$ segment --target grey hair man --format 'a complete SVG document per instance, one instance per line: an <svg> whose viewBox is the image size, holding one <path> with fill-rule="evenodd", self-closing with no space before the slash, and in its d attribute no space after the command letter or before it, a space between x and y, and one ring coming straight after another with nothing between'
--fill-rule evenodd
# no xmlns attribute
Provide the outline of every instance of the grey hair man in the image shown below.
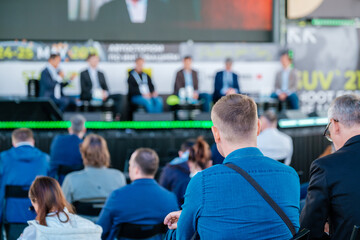
<svg viewBox="0 0 360 240"><path fill-rule="evenodd" d="M68 129L69 134L65 134L57 135L53 140L51 144L50 151L50 171L49 176L56 178L61 185L67 172L83 169L83 160L80 151L79 147L86 132L85 124L86 120L82 115L77 114L70 119L71 125ZM66 171L61 169L67 169Z"/></svg>
<svg viewBox="0 0 360 240"><path fill-rule="evenodd" d="M316 160L311 164L310 180L306 202L300 217L301 227L311 230L311 239L320 239L325 235L329 235L331 239L350 239L351 233L354 225L360 225L360 208L357 207L360 201L360 129L360 97L357 95L344 95L335 99L331 105L328 112L329 123L325 129L324 136L333 142L336 152L332 154ZM328 220L329 226L329 232L324 234L324 225Z"/></svg>

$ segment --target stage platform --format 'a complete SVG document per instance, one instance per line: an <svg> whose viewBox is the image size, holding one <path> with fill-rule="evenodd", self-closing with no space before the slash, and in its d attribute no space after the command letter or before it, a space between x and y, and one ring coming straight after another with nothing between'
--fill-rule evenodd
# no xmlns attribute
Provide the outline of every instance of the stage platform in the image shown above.
<svg viewBox="0 0 360 240"><path fill-rule="evenodd" d="M89 133L94 133L99 134L106 138L111 156L112 167L119 169L126 172L130 155L136 148L143 147L150 147L157 151L160 158L160 165L163 166L177 155L178 150L182 142L189 138L195 138L202 135L209 144L215 143L210 129L212 125L212 121L158 121L136 122L92 122L90 121L85 123ZM280 130L291 136L294 143L294 152L291 165L295 170L303 173L301 180L303 182L308 181L310 165L324 150L330 144L322 135L328 120L325 118L309 118L305 119L283 119L279 121L279 126ZM54 137L58 134L66 134L68 126L70 128L70 122L66 121L41 122L33 121L22 122L18 121L15 122L0 122L0 151L11 148L11 133L13 129L23 127L34 129L35 144L43 151L49 153L51 142Z"/></svg>

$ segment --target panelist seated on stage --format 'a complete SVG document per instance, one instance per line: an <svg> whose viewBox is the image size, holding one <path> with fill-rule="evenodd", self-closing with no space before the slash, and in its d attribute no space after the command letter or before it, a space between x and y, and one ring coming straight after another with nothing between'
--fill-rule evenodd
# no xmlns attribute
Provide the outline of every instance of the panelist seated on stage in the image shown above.
<svg viewBox="0 0 360 240"><path fill-rule="evenodd" d="M129 72L128 83L129 90L128 93L129 100L134 104L139 105L144 107L148 113L161 113L163 110L163 103L162 99L158 95L158 94L155 90L152 80L149 75L143 72L144 59L140 57L135 60L135 68Z"/></svg>
<svg viewBox="0 0 360 240"><path fill-rule="evenodd" d="M225 60L225 70L216 73L214 86L213 101L214 103L218 101L221 97L231 94L233 94L240 93L240 89L238 81L238 75L232 71L232 67L233 61L230 57Z"/></svg>
<svg viewBox="0 0 360 240"><path fill-rule="evenodd" d="M42 97L49 98L59 107L61 111L64 111L69 105L75 103L71 98L64 96L62 89L71 83L70 82L76 77L76 73L71 75L70 79L65 80L65 75L63 71L59 69L59 65L61 61L61 58L59 54L51 54L48 60L48 62L45 68L41 73L40 82L40 92L39 96Z"/></svg>
<svg viewBox="0 0 360 240"><path fill-rule="evenodd" d="M80 99L84 101L98 100L102 101L106 101L109 95L109 90L106 81L104 73L98 70L99 58L96 54L89 54L87 60L88 64L88 68L80 73L81 90Z"/></svg>
<svg viewBox="0 0 360 240"><path fill-rule="evenodd" d="M276 74L275 85L275 92L270 97L275 98L282 102L287 101L291 109L299 109L299 100L297 95L298 77L297 70L292 67L292 60L287 52L282 54L280 59L282 66L282 70Z"/></svg>
<svg viewBox="0 0 360 240"><path fill-rule="evenodd" d="M183 60L184 67L177 72L174 87L174 95L179 96L180 100L186 98L188 103L197 103L198 101L202 101L202 109L205 113L210 111L210 106L211 98L210 94L204 93L199 93L199 86L198 73L192 69L192 56L185 56Z"/></svg>

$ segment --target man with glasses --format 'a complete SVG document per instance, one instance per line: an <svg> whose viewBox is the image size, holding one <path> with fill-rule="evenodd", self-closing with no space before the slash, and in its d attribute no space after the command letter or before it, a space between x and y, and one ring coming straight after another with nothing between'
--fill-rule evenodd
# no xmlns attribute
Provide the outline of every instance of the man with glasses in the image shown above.
<svg viewBox="0 0 360 240"><path fill-rule="evenodd" d="M335 99L328 110L329 123L324 133L326 138L333 142L336 152L332 154L316 160L311 164L310 180L306 202L300 218L301 227L309 229L311 233L310 239L350 239L351 233L354 225L360 225L360 118L360 96L356 95L344 95ZM329 224L329 233L324 233L324 226L327 221Z"/></svg>

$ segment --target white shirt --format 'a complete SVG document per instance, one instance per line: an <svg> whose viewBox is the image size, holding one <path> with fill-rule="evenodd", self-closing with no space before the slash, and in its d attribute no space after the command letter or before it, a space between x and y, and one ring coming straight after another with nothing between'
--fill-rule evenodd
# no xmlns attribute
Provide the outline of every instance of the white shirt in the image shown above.
<svg viewBox="0 0 360 240"><path fill-rule="evenodd" d="M131 22L134 23L143 23L146 21L147 9L147 0L139 0L136 2L132 0L126 0L126 3L127 7Z"/></svg>
<svg viewBox="0 0 360 240"><path fill-rule="evenodd" d="M47 64L47 68L50 74L52 79L57 82L54 89L54 95L56 99L62 98L61 97L61 85L60 85L63 80L63 79L58 73L58 69L57 69L49 63Z"/></svg>
<svg viewBox="0 0 360 240"><path fill-rule="evenodd" d="M96 69L89 67L88 69L91 81L92 81L92 91L97 90L95 89L99 89L101 88L99 82L98 73L97 69Z"/></svg>
<svg viewBox="0 0 360 240"><path fill-rule="evenodd" d="M261 132L257 139L258 147L262 153L266 156L276 160L280 160L284 159L286 165L290 165L293 152L293 143L291 137L281 132L275 128L268 128Z"/></svg>

